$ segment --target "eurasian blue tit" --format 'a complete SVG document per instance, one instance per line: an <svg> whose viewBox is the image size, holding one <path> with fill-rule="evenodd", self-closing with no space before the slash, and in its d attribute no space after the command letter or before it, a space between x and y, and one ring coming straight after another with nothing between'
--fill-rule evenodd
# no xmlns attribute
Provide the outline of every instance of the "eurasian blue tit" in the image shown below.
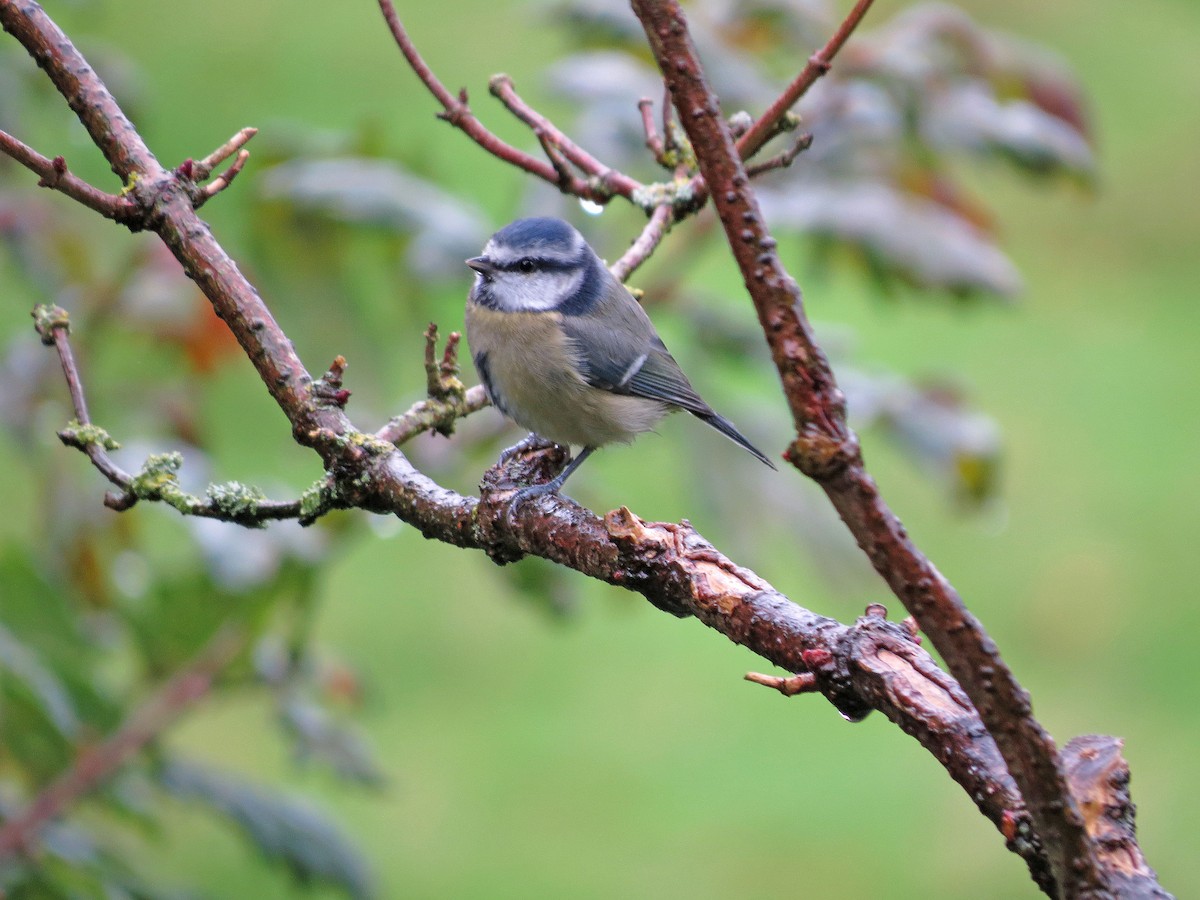
<svg viewBox="0 0 1200 900"><path fill-rule="evenodd" d="M613 275L574 226L555 218L528 218L515 221L493 235L479 256L465 262L477 273L466 304L465 329L475 367L494 406L534 435L561 445L582 446L580 453L553 481L520 489L514 500L555 492L596 448L614 442L628 442L654 427L666 414L683 408L718 430L773 469L771 461L697 394L637 301Z"/></svg>

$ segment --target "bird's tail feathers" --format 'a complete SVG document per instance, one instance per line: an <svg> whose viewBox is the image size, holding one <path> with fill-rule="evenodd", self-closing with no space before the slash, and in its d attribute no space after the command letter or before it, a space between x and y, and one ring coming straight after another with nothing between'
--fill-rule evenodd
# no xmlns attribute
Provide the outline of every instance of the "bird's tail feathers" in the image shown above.
<svg viewBox="0 0 1200 900"><path fill-rule="evenodd" d="M738 430L731 421L710 409L707 413L695 412L696 416L710 425L774 470L777 468L773 462L744 436Z"/></svg>

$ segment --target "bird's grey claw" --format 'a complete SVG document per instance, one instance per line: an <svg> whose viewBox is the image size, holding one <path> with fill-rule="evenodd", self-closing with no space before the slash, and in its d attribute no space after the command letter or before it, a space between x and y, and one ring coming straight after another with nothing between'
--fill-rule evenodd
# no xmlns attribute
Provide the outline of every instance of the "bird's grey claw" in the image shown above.
<svg viewBox="0 0 1200 900"><path fill-rule="evenodd" d="M554 442L548 441L535 433L531 433L514 445L503 450L500 455L500 462L507 462L514 457L533 450L547 448L555 446Z"/></svg>
<svg viewBox="0 0 1200 900"><path fill-rule="evenodd" d="M560 485L551 480L545 483L523 487L514 492L508 503L505 513L505 520L507 525L511 530L515 525L515 511L519 505L529 500L545 494L556 493Z"/></svg>

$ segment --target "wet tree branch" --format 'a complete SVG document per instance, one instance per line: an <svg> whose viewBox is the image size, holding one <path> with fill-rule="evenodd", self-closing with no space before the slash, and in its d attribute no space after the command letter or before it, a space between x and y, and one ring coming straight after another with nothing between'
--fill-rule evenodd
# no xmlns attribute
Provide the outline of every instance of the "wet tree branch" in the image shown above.
<svg viewBox="0 0 1200 900"><path fill-rule="evenodd" d="M742 159L692 43L683 12L676 1L632 0L687 132L770 347L798 434L786 453L791 463L820 484L871 562L937 648L981 715L1029 807L1035 831L1044 845L1054 883L1052 891L1061 896L1104 896L1106 881L1052 739L1032 715L1030 701L989 636L946 579L913 544L866 471L857 438L846 422L844 398L806 317L799 286L783 268L753 192Z"/></svg>

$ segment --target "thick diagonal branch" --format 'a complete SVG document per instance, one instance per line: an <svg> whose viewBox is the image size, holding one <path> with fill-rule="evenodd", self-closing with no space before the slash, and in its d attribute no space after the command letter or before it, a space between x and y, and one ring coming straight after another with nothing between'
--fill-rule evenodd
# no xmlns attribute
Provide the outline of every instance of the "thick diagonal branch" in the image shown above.
<svg viewBox="0 0 1200 900"><path fill-rule="evenodd" d="M1102 879L1078 807L1069 790L1053 741L1032 715L1029 698L982 627L946 579L914 545L865 470L857 439L846 423L844 398L806 317L799 287L783 268L717 98L707 80L677 0L632 0L687 132L770 347L798 433L787 454L793 463L822 486L868 558L929 637L981 714L1029 806L1036 831L1044 841L1060 895L1077 896L1102 890Z"/></svg>

